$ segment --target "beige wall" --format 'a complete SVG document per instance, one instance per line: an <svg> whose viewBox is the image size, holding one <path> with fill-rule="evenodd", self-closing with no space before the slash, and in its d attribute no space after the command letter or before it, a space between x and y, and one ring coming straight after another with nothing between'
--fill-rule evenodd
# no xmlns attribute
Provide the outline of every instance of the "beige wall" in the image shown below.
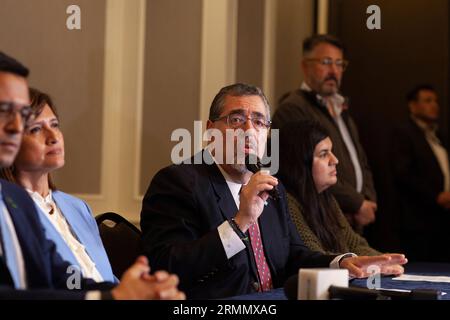
<svg viewBox="0 0 450 320"><path fill-rule="evenodd" d="M303 78L301 74L300 64L302 53L302 43L303 39L312 34L314 29L314 0L277 0L278 8L276 30L276 46L277 50L276 55L275 73L274 96L277 100L283 94L299 87ZM276 99L271 103L276 103Z"/></svg>
<svg viewBox="0 0 450 320"><path fill-rule="evenodd" d="M84 0L0 0L0 50L10 53L28 65L32 71L30 83L54 95L60 111L66 142L66 167L57 174L57 181L62 190L79 195L92 206L93 212L116 211L133 221L138 222L142 196L156 171L170 162L170 152L175 143L169 140L172 129L184 127L192 132L193 120L203 120L204 125L212 98L222 86L238 81L251 82L263 87L273 104L281 93L297 87L301 80L298 65L301 53L301 40L312 32L313 0ZM77 4L81 7L82 31L66 30L66 9L69 4Z"/></svg>
<svg viewBox="0 0 450 320"><path fill-rule="evenodd" d="M193 129L193 120L199 119L200 71L201 54L202 0L196 0L182 1L178 0L147 0L146 19L144 94L142 126L140 192L144 194L152 177L157 170L171 163L170 159L171 149L176 144L170 142L171 132L177 128Z"/></svg>
<svg viewBox="0 0 450 320"><path fill-rule="evenodd" d="M50 94L54 99L59 112L65 137L67 158L65 167L56 173L56 182L60 188L72 193L91 193L96 194L100 192L100 178L102 127L104 42L105 34L105 0L90 1L86 0L32 0L0 0L0 49L16 57L23 62L31 69L30 84ZM78 4L82 9L82 30L69 31L66 27L66 8L71 4Z"/></svg>
<svg viewBox="0 0 450 320"><path fill-rule="evenodd" d="M238 23L237 50L236 75L236 81L253 84L262 87L263 79L263 58L264 26L264 8L265 0L238 0Z"/></svg>

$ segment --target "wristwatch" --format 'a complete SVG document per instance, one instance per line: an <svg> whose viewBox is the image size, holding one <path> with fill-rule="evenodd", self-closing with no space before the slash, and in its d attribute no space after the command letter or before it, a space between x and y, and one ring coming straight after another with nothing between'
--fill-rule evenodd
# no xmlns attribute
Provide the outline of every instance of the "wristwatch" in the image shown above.
<svg viewBox="0 0 450 320"><path fill-rule="evenodd" d="M241 231L238 225L234 219L233 217L232 219L228 220L229 223L232 228L236 233L242 241L248 241L248 238L245 233Z"/></svg>

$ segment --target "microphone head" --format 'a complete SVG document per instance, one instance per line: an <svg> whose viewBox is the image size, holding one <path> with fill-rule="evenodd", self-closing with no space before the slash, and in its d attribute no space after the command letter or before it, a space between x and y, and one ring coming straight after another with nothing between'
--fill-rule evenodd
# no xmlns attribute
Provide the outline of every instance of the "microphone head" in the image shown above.
<svg viewBox="0 0 450 320"><path fill-rule="evenodd" d="M247 154L245 158L245 163L246 167L250 172L255 173L259 172L264 167L261 163L259 158L254 154ZM276 186L275 185L273 189L268 191L269 194L272 199L276 201L278 200L280 196L279 195L278 190Z"/></svg>
<svg viewBox="0 0 450 320"><path fill-rule="evenodd" d="M259 172L262 166L260 161L258 157L254 154L247 154L245 158L245 163L246 167L250 172L254 173Z"/></svg>

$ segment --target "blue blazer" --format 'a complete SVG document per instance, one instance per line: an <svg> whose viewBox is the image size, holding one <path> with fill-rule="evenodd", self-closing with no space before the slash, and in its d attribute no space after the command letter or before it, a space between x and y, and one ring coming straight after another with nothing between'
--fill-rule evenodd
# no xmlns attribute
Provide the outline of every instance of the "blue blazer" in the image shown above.
<svg viewBox="0 0 450 320"><path fill-rule="evenodd" d="M70 264L62 259L58 253L55 245L53 241L46 239L43 228L38 217L34 203L25 190L14 184L1 179L0 178L1 190L5 204L10 214L19 242L23 255L28 288L33 290L14 290L11 277L2 256L0 256L0 299L5 298L10 299L21 298L32 299L34 298L83 299L86 292L75 290L67 290L67 282L71 274L66 272ZM82 289L86 289L100 287L100 285L82 281ZM103 283L103 286L111 288L111 284Z"/></svg>
<svg viewBox="0 0 450 320"><path fill-rule="evenodd" d="M61 211L75 236L85 247L87 253L95 264L97 269L105 281L116 283L119 282L114 275L107 255L100 237L98 227L89 207L84 201L80 199L60 191L54 191L52 195L54 200ZM65 241L43 211L37 206L36 206L39 211L39 218L45 230L46 237L52 240L56 245L56 249L63 259L74 265L79 265L77 260L73 253Z"/></svg>

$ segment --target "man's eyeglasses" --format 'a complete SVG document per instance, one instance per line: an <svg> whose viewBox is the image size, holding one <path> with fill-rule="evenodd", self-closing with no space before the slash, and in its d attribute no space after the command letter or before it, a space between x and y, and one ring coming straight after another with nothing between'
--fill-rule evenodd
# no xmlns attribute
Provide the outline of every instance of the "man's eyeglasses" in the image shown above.
<svg viewBox="0 0 450 320"><path fill-rule="evenodd" d="M13 102L0 101L0 119L11 119L17 112L20 114L23 121L26 122L29 120L32 114L32 110L30 106L26 105L20 105Z"/></svg>
<svg viewBox="0 0 450 320"><path fill-rule="evenodd" d="M227 115L217 118L213 120L215 122L226 118L228 126L234 129L242 128L244 126L248 119L251 121L253 126L257 131L269 129L271 125L271 120L266 120L264 116L257 116L259 115L249 117L243 114L237 113L232 113Z"/></svg>
<svg viewBox="0 0 450 320"><path fill-rule="evenodd" d="M327 66L325 67L331 66L334 64L338 68L342 70L343 71L345 71L348 66L349 62L349 61L341 59L335 60L333 62L333 59L327 57L325 58L316 58L305 59L306 61L310 61L317 62L323 66Z"/></svg>

